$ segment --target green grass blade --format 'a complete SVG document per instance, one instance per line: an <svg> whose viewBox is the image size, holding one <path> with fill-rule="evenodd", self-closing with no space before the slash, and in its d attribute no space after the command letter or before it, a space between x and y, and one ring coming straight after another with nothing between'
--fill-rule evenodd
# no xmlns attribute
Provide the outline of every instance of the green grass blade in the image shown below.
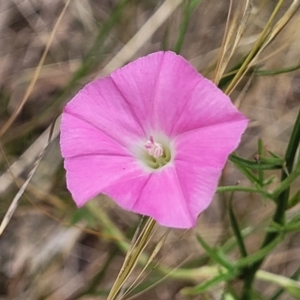
<svg viewBox="0 0 300 300"><path fill-rule="evenodd" d="M176 43L173 50L178 54L180 53L184 40L185 35L187 31L188 26L191 18L191 16L196 7L200 4L202 0L190 0L185 2L185 6L183 12L183 19L180 26L179 35Z"/></svg>

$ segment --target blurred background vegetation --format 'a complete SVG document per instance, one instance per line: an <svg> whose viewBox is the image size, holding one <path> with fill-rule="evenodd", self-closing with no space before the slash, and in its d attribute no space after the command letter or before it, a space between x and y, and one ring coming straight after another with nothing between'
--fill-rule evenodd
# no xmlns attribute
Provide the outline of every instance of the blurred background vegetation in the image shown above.
<svg viewBox="0 0 300 300"><path fill-rule="evenodd" d="M245 29L226 69L227 74L219 84L224 90L228 83L224 79L231 78L229 71L235 68L253 48L278 3L283 2L273 22L281 21L287 11L300 1L272 1L264 0L250 1L245 14L243 9L247 1L185 0L73 0L69 1L51 0L1 0L0 5L0 116L0 220L9 220L7 213L15 205L16 209L0 238L0 299L70 299L105 299L122 263L132 235L139 221L138 216L120 209L102 194L78 211L65 185L65 173L59 147L59 116L65 103L86 83L97 77L105 75L136 58L158 50L176 50L205 76L213 80L220 53L230 10L229 21ZM243 157L251 160L256 153L259 137L263 142L262 153L270 151L283 156L299 109L300 89L299 53L300 45L300 12L289 15L288 23L258 56L240 82L230 93L231 100L250 120L249 127L237 152ZM228 254L233 260L239 256L237 247L230 247L233 237L228 214L229 193L217 193L211 206L199 218L198 225L190 231L171 230L156 260L160 267L150 267L143 279L130 294L138 299L222 299L225 282L195 295L186 295L181 289L199 284L212 276L209 271L193 275L172 271L181 266L192 268L210 265L211 261L195 237L198 232L211 247L226 247ZM275 205L258 194L237 192L233 197L233 206L241 227L250 234L245 240L249 253L258 250ZM289 278L298 270L300 263L299 248L300 244L299 231L286 236L283 242L264 260L263 269ZM278 285L257 280L255 287L258 292L257 299L295 299L290 294L278 289ZM229 162L220 181L220 186L235 185L251 186L247 179ZM272 190L280 180L280 172L272 170L265 173L274 179L267 189ZM242 283L237 279L228 282L226 288L239 292ZM166 229L158 228L149 246L153 248ZM300 208L296 205L286 213L291 217L298 214ZM139 265L129 281L133 282L143 267ZM292 194L299 190L296 183L292 188ZM277 292L283 292L280 297L272 298ZM145 294L137 294L145 289Z"/></svg>

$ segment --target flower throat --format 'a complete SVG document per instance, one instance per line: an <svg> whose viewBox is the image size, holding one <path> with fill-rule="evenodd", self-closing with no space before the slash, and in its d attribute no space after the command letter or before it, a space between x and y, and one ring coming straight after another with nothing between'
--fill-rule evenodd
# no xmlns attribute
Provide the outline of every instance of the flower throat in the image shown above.
<svg viewBox="0 0 300 300"><path fill-rule="evenodd" d="M162 144L155 141L154 140L152 136L150 136L150 138L144 145L146 152L144 157L144 161L149 167L153 169L157 169L162 167L168 163L171 159L171 154L170 149L166 146Z"/></svg>

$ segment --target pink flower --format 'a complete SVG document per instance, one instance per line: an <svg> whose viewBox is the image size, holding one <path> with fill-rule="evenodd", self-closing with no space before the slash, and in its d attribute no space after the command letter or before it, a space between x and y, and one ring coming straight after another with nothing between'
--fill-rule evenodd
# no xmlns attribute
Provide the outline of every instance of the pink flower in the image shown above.
<svg viewBox="0 0 300 300"><path fill-rule="evenodd" d="M172 52L157 52L137 60L115 71L108 77L99 79L85 86L66 106L62 115L61 134L61 146L67 177L67 185L76 203L80 207L99 193L109 195L123 208L137 213L153 217L161 225L178 228L189 228L195 225L198 215L211 203L222 170L230 153L236 148L247 125L247 119L234 107L229 98L211 82L200 75L186 60Z"/></svg>

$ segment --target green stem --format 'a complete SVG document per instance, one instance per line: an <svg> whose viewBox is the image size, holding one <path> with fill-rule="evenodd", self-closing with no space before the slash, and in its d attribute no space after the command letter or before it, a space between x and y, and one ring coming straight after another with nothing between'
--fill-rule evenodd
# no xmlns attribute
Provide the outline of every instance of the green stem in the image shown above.
<svg viewBox="0 0 300 300"><path fill-rule="evenodd" d="M264 178L264 174L263 170L258 170L258 175L260 186L263 186ZM258 141L258 154L260 158L263 154L263 146L262 141L260 138Z"/></svg>
<svg viewBox="0 0 300 300"><path fill-rule="evenodd" d="M262 194L262 195L267 197L270 198L272 197L272 194L270 194L264 190L259 188L251 187L247 187L241 186L235 185L237 186L221 186L217 188L217 192L219 193L226 192L243 192L258 193Z"/></svg>
<svg viewBox="0 0 300 300"><path fill-rule="evenodd" d="M285 155L286 169L290 175L292 171L294 162L297 150L299 145L300 139L300 111L299 111L288 146ZM255 275L257 271L260 267L264 260L265 256L253 264L249 267L242 269L241 274L244 279L244 288L242 294L241 300L252 300L252 286ZM283 226L285 223L285 210L286 212L289 197L290 187L286 185L286 189L281 192L278 196L276 201L277 205L273 218L273 222L277 223ZM280 233L276 232L270 232L266 234L266 235L263 243L261 249L271 244L277 239ZM282 183L288 176L285 170L282 170L281 179Z"/></svg>
<svg viewBox="0 0 300 300"><path fill-rule="evenodd" d="M241 256L243 257L247 257L247 252L242 235L240 228L233 209L232 204L233 193L232 193L229 204L229 216L231 224L231 226L235 235L240 251Z"/></svg>

